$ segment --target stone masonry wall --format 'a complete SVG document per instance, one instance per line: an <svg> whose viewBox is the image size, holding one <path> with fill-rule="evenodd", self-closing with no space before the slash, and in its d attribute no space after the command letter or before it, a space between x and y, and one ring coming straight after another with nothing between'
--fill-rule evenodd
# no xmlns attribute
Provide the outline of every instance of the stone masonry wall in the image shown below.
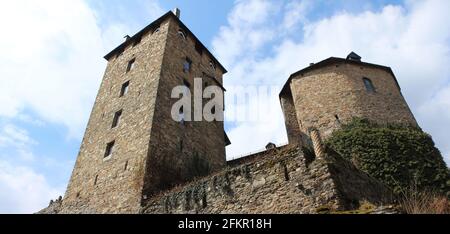
<svg viewBox="0 0 450 234"><path fill-rule="evenodd" d="M323 137L326 138L336 129L340 127L340 125L349 121L354 117L360 117L369 119L379 123L404 123L417 126L417 123L404 98L393 76L386 70L369 66L343 63L335 63L322 68L313 70L294 78L291 83L291 88L298 121L301 130L306 133L308 128L313 127L318 129ZM364 86L363 77L369 78L375 87L376 91L372 93L368 92Z"/></svg>
<svg viewBox="0 0 450 234"><path fill-rule="evenodd" d="M121 56L110 58L105 73L86 131L76 163L63 203L63 213L136 213L140 206L145 162L152 129L153 115L155 107L156 93L160 76L165 45L169 25L167 20L161 24L159 32L150 32L143 36L141 42L135 46L129 45ZM116 128L112 128L113 116L119 110L123 111L119 124ZM105 158L106 145L115 140L112 156ZM121 98L120 94L122 86L126 81L130 82L128 93ZM127 73L128 62L135 58L134 67Z"/></svg>
<svg viewBox="0 0 450 234"><path fill-rule="evenodd" d="M386 187L357 169L338 156L332 154L326 158L307 163L300 149L292 146L265 156L257 161L229 168L221 172L165 193L148 200L141 213L155 213L162 214L166 213L181 214L189 213L212 214L222 213L226 214L243 213L257 214L280 213L317 213L319 209L326 207L331 210L345 210L350 209L364 201L368 201L374 204L380 204L388 200L386 194L390 193Z"/></svg>
<svg viewBox="0 0 450 234"><path fill-rule="evenodd" d="M203 176L223 168L225 164L225 146L224 125L223 121L208 122L204 121L200 122L188 121L182 123L174 121L171 116L172 106L179 99L172 99L171 94L174 87L183 86L185 81L189 83L193 101L194 89L194 78L203 77L203 85L215 85L217 80L222 85L222 71L217 65L215 70L210 65L211 58L207 54L196 49L197 45L193 37L185 32L175 19L170 19L169 29L161 76L162 82L159 83L155 112L149 150L149 159L146 166L146 172L143 197L150 197L155 193L185 182L196 176ZM185 72L182 67L187 57L192 63L190 72ZM186 38L179 34L181 29ZM204 72L208 77L203 76ZM216 77L216 81L211 78ZM186 114L188 110L184 110Z"/></svg>
<svg viewBox="0 0 450 234"><path fill-rule="evenodd" d="M294 144L303 145L305 140L305 137L299 125L299 121L298 121L292 96L291 92L290 94L280 97L280 101L283 111L285 122L288 138L288 140L290 144Z"/></svg>

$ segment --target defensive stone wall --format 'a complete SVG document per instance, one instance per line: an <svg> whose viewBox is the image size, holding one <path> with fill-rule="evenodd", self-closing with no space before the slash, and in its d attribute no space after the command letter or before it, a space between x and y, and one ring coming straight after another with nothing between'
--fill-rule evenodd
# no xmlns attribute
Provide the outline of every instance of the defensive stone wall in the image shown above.
<svg viewBox="0 0 450 234"><path fill-rule="evenodd" d="M232 167L218 173L156 196L148 200L141 211L143 213L201 214L246 213L252 214L285 213L293 214L300 213L317 213L325 207L330 210L349 210L358 208L364 201L379 205L391 203L391 193L385 186L357 169L351 164L336 154L327 154L322 158L317 158L313 161L306 160L301 149L295 146L283 148L277 151L272 150L272 154L263 155L260 159Z"/></svg>

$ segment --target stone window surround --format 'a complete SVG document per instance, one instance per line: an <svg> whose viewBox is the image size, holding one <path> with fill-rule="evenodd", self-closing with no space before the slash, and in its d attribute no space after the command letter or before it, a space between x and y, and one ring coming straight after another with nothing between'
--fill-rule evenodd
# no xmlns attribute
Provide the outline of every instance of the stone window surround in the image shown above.
<svg viewBox="0 0 450 234"><path fill-rule="evenodd" d="M127 94L129 90L130 82L129 80L127 81L126 82L122 84L120 95L120 97L124 97L123 96L127 95Z"/></svg>
<svg viewBox="0 0 450 234"><path fill-rule="evenodd" d="M370 93L375 93L376 91L376 89L371 79L367 78L368 77L364 77L362 78L366 91Z"/></svg>
<svg viewBox="0 0 450 234"><path fill-rule="evenodd" d="M123 109L120 110L116 112L115 113L113 119L112 127L111 128L113 129L118 127L121 121L122 116L123 112Z"/></svg>
<svg viewBox="0 0 450 234"><path fill-rule="evenodd" d="M183 62L183 71L186 73L188 73L192 71L192 63L193 63L191 59L189 57L185 57L184 61Z"/></svg>
<svg viewBox="0 0 450 234"><path fill-rule="evenodd" d="M126 73L127 73L133 70L135 66L136 60L135 56L134 58L129 61L127 65Z"/></svg>
<svg viewBox="0 0 450 234"><path fill-rule="evenodd" d="M186 40L187 38L187 36L185 32L181 29L179 29L177 33L183 40Z"/></svg>
<svg viewBox="0 0 450 234"><path fill-rule="evenodd" d="M104 158L104 161L106 161L112 158L113 152L114 154L115 141L116 140L109 142L106 147Z"/></svg>

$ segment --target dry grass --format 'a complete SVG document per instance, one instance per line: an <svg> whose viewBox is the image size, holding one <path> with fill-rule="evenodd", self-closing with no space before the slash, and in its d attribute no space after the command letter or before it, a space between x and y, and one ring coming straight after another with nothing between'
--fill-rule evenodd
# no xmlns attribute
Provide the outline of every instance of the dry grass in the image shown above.
<svg viewBox="0 0 450 234"><path fill-rule="evenodd" d="M400 204L404 212L408 214L450 214L450 203L448 198L444 195L428 190L420 191L414 186L407 191L403 192L402 197L400 200Z"/></svg>

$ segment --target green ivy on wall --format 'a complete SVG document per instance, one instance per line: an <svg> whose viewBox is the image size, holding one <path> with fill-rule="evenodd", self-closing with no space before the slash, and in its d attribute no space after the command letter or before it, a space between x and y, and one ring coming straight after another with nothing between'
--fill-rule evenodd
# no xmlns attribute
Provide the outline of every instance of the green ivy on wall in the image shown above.
<svg viewBox="0 0 450 234"><path fill-rule="evenodd" d="M430 189L445 194L450 195L450 172L446 165L440 152L436 147L431 137L420 129L413 127L401 125L379 125L364 119L354 119L352 122L346 125L340 130L333 133L331 137L327 140L326 144L346 158L350 160L360 169L389 186L398 194L405 190L412 185L416 186L420 189Z"/></svg>

